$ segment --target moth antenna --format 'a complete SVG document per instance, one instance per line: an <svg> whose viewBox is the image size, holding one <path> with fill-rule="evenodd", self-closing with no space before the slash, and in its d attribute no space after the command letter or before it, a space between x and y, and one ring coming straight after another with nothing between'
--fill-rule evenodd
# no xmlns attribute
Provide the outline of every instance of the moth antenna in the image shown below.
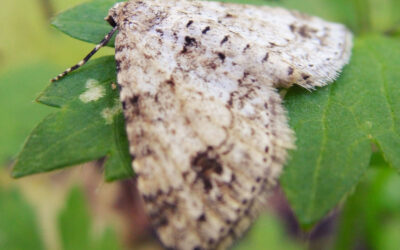
<svg viewBox="0 0 400 250"><path fill-rule="evenodd" d="M67 69L63 72L57 76L52 79L51 78L51 82L54 82L59 80L65 76L69 73L79 68L88 62L91 57L99 50L109 42L113 35L116 31L117 30L117 26L115 26L103 39L85 58L75 65Z"/></svg>

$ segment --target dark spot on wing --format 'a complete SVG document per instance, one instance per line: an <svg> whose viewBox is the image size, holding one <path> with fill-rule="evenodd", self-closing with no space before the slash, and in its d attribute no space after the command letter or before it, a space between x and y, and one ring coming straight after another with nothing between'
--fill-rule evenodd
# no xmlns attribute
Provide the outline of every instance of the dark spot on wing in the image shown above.
<svg viewBox="0 0 400 250"><path fill-rule="evenodd" d="M124 111L126 108L126 102L124 101L122 101L122 107Z"/></svg>
<svg viewBox="0 0 400 250"><path fill-rule="evenodd" d="M306 80L310 78L310 75L304 74L303 72L302 77L305 81Z"/></svg>
<svg viewBox="0 0 400 250"><path fill-rule="evenodd" d="M218 56L222 62L224 62L226 57L225 54L224 54L220 52L219 51Z"/></svg>
<svg viewBox="0 0 400 250"><path fill-rule="evenodd" d="M269 54L268 51L262 60L262 62L267 62L269 57Z"/></svg>
<svg viewBox="0 0 400 250"><path fill-rule="evenodd" d="M164 33L161 29L156 29L156 32L160 34L161 38L164 34Z"/></svg>
<svg viewBox="0 0 400 250"><path fill-rule="evenodd" d="M197 46L197 42L196 39L188 36L185 36L185 41L184 46L182 50L182 53L186 53L188 49L188 47L194 47L192 46L196 47Z"/></svg>
<svg viewBox="0 0 400 250"><path fill-rule="evenodd" d="M165 216L161 216L163 217L160 217L160 219L154 221L153 223L155 228L163 227L168 225L169 221L168 220Z"/></svg>
<svg viewBox="0 0 400 250"><path fill-rule="evenodd" d="M201 213L201 217L200 215L197 220L200 222L205 222L206 221L206 217L204 213L202 215Z"/></svg>
<svg viewBox="0 0 400 250"><path fill-rule="evenodd" d="M297 27L293 24L290 24L289 27L292 32L294 32L296 28Z"/></svg>
<svg viewBox="0 0 400 250"><path fill-rule="evenodd" d="M173 78L172 77L164 83L168 84L167 85L171 86L171 88L175 87L175 83Z"/></svg>
<svg viewBox="0 0 400 250"><path fill-rule="evenodd" d="M219 159L216 157L209 156L209 152L213 149L211 148L203 152L196 153L198 154L192 158L191 163L192 168L196 171L197 175L196 179L198 179L202 180L204 187L207 193L210 189L212 189L212 184L210 180L212 174L216 174L218 175L222 174L223 170L222 166L219 162Z"/></svg>
<svg viewBox="0 0 400 250"><path fill-rule="evenodd" d="M306 25L304 25L299 28L298 32L302 37L306 38L310 38L312 37L312 33L318 32L317 31L317 30L310 27Z"/></svg>
<svg viewBox="0 0 400 250"><path fill-rule="evenodd" d="M222 45L229 40L229 36L226 36L221 40L220 45Z"/></svg>
<svg viewBox="0 0 400 250"><path fill-rule="evenodd" d="M140 114L139 101L139 97L140 99L139 95L134 95L133 97L129 98L129 101L131 106L133 110L132 113L136 115L139 115Z"/></svg>
<svg viewBox="0 0 400 250"><path fill-rule="evenodd" d="M292 67L289 67L288 70L288 74L289 76L293 74L294 70Z"/></svg>
<svg viewBox="0 0 400 250"><path fill-rule="evenodd" d="M193 24L193 20L190 20L186 25L187 29L188 28L192 25L190 24Z"/></svg>
<svg viewBox="0 0 400 250"><path fill-rule="evenodd" d="M210 29L210 28L208 25L204 30L203 28L202 34L206 34Z"/></svg>
<svg viewBox="0 0 400 250"><path fill-rule="evenodd" d="M121 68L120 66L121 62L120 60L116 60L116 71L119 72Z"/></svg>

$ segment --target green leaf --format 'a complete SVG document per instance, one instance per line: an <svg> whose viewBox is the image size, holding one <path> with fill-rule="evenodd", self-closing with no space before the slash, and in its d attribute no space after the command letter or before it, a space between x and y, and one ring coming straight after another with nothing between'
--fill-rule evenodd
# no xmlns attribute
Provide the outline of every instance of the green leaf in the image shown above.
<svg viewBox="0 0 400 250"><path fill-rule="evenodd" d="M104 57L90 62L80 70L50 85L39 97L37 101L53 106L61 108L47 117L34 129L18 157L13 170L13 177L21 177L31 174L49 171L101 158L107 155L106 170L106 180L110 181L117 179L130 177L134 174L130 164L131 160L127 148L128 143L126 135L123 131L124 125L117 90L112 90L112 82L115 82L115 60L111 57ZM94 90L98 88L104 91L104 96L95 101L84 103L80 97L92 89L86 87L90 81L95 82Z"/></svg>
<svg viewBox="0 0 400 250"><path fill-rule="evenodd" d="M112 28L104 19L107 15L109 9L119 0L97 0L79 5L60 14L52 21L52 25L61 31L77 39L91 43L98 44L111 29ZM112 46L114 45L114 37L107 45Z"/></svg>
<svg viewBox="0 0 400 250"><path fill-rule="evenodd" d="M15 250L21 250L25 249L38 250L45 249L39 233L39 229L34 211L17 190L13 189L8 190L0 189L0 249Z"/></svg>
<svg viewBox="0 0 400 250"><path fill-rule="evenodd" d="M289 112L291 127L295 130L297 138L297 150L292 152L290 161L281 180L286 194L300 222L305 225L313 223L322 217L338 203L357 183L367 168L371 155L371 142L375 143L381 150L386 161L392 166L400 170L400 91L398 87L400 76L398 68L400 64L400 46L397 40L379 37L367 37L356 40L351 63L344 71L340 79L331 85L311 93L296 87L289 91L286 97L286 105Z"/></svg>
<svg viewBox="0 0 400 250"><path fill-rule="evenodd" d="M50 112L49 108L33 103L32 101L40 90L45 86L42 81L54 75L56 71L51 63L37 62L34 64L28 64L4 73L0 77L0 135L0 164L13 159L20 149L29 133L39 121L45 117Z"/></svg>

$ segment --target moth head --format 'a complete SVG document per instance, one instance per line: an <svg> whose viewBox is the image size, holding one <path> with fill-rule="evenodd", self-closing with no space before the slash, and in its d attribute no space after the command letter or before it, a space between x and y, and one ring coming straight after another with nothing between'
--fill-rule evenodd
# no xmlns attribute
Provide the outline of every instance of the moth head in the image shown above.
<svg viewBox="0 0 400 250"><path fill-rule="evenodd" d="M119 10L121 9L125 2L121 2L117 3L109 10L108 15L103 19L105 20L113 27L117 26L118 22L118 16L120 11Z"/></svg>
<svg viewBox="0 0 400 250"><path fill-rule="evenodd" d="M111 26L116 27L114 26L128 25L128 27L141 30L141 29L145 30L153 26L164 18L166 14L160 5L150 4L148 2L140 0L129 0L131 1L117 3L110 9L106 18L105 19Z"/></svg>

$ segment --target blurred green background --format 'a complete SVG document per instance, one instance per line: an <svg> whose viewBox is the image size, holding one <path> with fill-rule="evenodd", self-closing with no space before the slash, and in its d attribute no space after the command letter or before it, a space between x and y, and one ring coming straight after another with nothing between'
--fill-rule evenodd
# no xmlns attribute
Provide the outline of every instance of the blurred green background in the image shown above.
<svg viewBox="0 0 400 250"><path fill-rule="evenodd" d="M14 180L10 178L10 170L15 157L29 133L39 121L53 110L48 107L35 103L34 99L48 84L49 79L78 61L92 49L93 45L73 39L52 28L50 24L51 18L61 11L83 2L82 0L22 0L18 1L2 1L0 11L0 163L0 249L161 249L147 221L136 192L134 180L104 184L102 177L101 162L93 162L75 168ZM387 165L379 153L375 153L371 161L371 167L361 182L340 206L312 229L307 231L300 229L281 191L277 190L272 196L269 212L261 217L246 237L236 245L236 249L400 249L400 176ZM395 37L400 35L400 0L282 0L266 1L258 0L253 2L285 6L321 16L329 20L343 22L360 36L372 33L387 34ZM95 57L113 54L113 49L103 48Z"/></svg>

